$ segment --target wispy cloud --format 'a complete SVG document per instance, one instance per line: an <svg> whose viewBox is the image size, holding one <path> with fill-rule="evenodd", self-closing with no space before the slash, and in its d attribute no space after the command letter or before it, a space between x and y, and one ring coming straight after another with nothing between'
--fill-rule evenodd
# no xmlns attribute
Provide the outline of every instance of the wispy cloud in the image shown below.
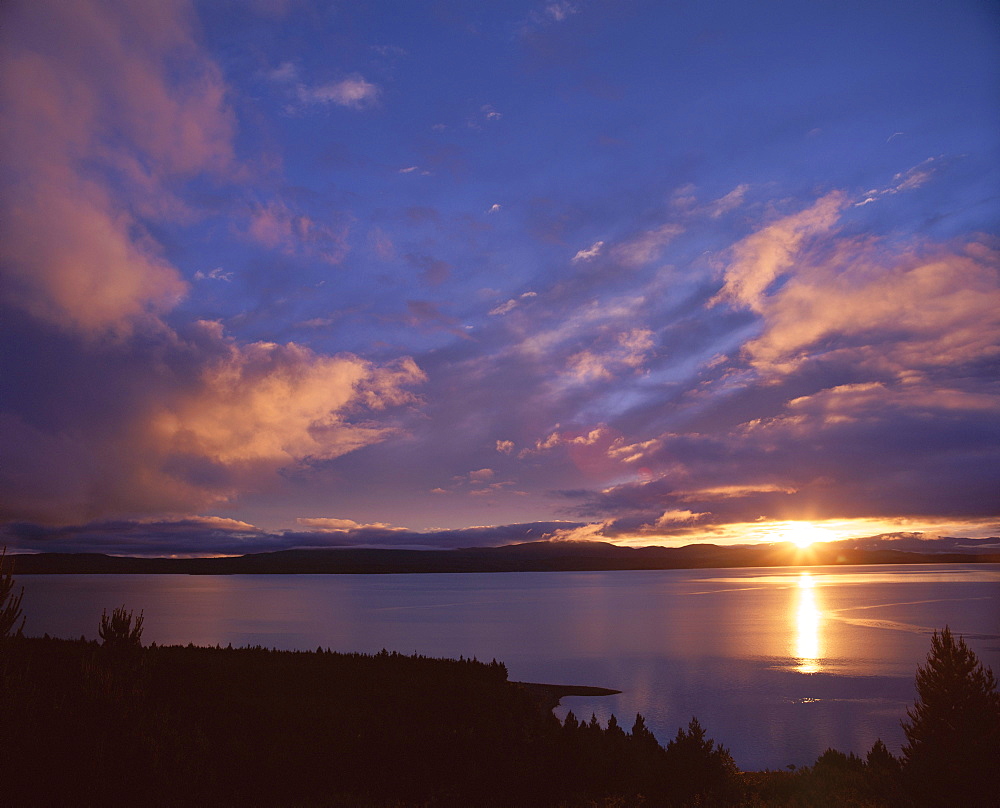
<svg viewBox="0 0 1000 808"><path fill-rule="evenodd" d="M730 192L709 204L708 211L710 217L716 219L737 208L742 204L745 196L750 186L746 184L740 184Z"/></svg>
<svg viewBox="0 0 1000 808"><path fill-rule="evenodd" d="M874 188L865 192L861 200L854 203L854 207L861 207L875 202L882 197L896 194L916 189L926 184L941 167L943 155L928 158L916 166L894 175L891 184L882 188Z"/></svg>
<svg viewBox="0 0 1000 808"><path fill-rule="evenodd" d="M355 73L338 80L321 84L309 84L302 80L300 69L293 63L287 61L267 73L267 77L273 82L287 88L299 106L304 107L333 105L357 109L373 106L378 102L380 91L378 86Z"/></svg>
<svg viewBox="0 0 1000 808"><path fill-rule="evenodd" d="M547 26L556 25L564 22L580 12L579 5L568 0L553 0L529 12L526 19L520 26L520 32L522 36L527 36L539 29L543 29Z"/></svg>
<svg viewBox="0 0 1000 808"><path fill-rule="evenodd" d="M313 217L295 211L282 201L272 200L266 204L255 206L251 211L247 232L250 238L262 245L289 255L300 254L317 257L331 264L339 264L349 252L348 236L350 227L344 216L337 224L317 222Z"/></svg>
<svg viewBox="0 0 1000 808"><path fill-rule="evenodd" d="M631 267L637 267L648 263L658 258L663 248L684 231L683 226L673 223L666 223L655 228L643 231L629 238L614 245L610 252L612 258L621 264Z"/></svg>
<svg viewBox="0 0 1000 808"><path fill-rule="evenodd" d="M836 223L845 204L844 194L833 191L802 212L782 218L742 240L732 248L732 258L725 271L723 288L708 304L715 305L724 301L731 301L755 311L761 311L765 292L782 274L792 269L798 252L808 238L829 233Z"/></svg>
<svg viewBox="0 0 1000 808"><path fill-rule="evenodd" d="M579 250L572 258L572 263L577 263L583 261L590 261L600 255L604 246L604 241L596 241L591 247Z"/></svg>
<svg viewBox="0 0 1000 808"><path fill-rule="evenodd" d="M647 329L634 329L618 334L612 343L599 350L590 350L582 351L569 357L565 373L578 382L586 382L592 380L609 380L614 379L620 369L636 370L641 367L655 344L653 332Z"/></svg>
<svg viewBox="0 0 1000 808"><path fill-rule="evenodd" d="M296 88L296 95L299 101L307 105L320 105L333 104L345 107L358 109L374 105L378 100L379 88L359 75L354 75L342 80L321 85L309 86L299 84Z"/></svg>
<svg viewBox="0 0 1000 808"><path fill-rule="evenodd" d="M235 276L234 272L225 270L221 267L217 267L207 272L197 271L194 276L196 280L202 280L206 279L219 280L227 282L232 282Z"/></svg>

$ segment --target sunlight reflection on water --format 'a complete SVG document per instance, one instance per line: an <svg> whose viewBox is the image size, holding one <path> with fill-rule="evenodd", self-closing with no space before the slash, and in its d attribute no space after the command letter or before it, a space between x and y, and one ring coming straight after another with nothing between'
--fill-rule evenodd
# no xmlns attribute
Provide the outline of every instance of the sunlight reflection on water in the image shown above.
<svg viewBox="0 0 1000 808"><path fill-rule="evenodd" d="M823 669L819 661L821 656L820 641L820 633L822 614L818 607L814 585L810 572L802 571L798 580L799 589L798 607L795 614L796 627L794 656L798 659L798 665L794 668L801 673L814 673Z"/></svg>

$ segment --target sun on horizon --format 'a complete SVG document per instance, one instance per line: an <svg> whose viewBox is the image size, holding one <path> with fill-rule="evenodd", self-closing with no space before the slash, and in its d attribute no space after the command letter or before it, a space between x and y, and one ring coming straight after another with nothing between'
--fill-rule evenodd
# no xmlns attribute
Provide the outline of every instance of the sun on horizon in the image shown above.
<svg viewBox="0 0 1000 808"><path fill-rule="evenodd" d="M777 531L777 537L779 541L790 542L801 548L805 548L815 543L834 540L835 536L831 531L809 522L788 522Z"/></svg>

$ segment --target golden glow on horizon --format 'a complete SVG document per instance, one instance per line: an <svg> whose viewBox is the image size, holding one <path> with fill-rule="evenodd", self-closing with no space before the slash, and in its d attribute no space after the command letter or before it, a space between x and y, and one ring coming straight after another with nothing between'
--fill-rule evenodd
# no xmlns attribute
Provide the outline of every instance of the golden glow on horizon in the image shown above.
<svg viewBox="0 0 1000 808"><path fill-rule="evenodd" d="M795 615L796 635L794 654L799 663L794 669L801 673L814 673L822 670L819 661L821 656L820 639L820 631L822 619L822 613L817 603L814 580L808 571L803 571L798 577L798 601Z"/></svg>
<svg viewBox="0 0 1000 808"><path fill-rule="evenodd" d="M996 518L986 518L960 521L937 519L917 519L900 517L892 519L853 518L849 519L822 519L803 521L756 520L752 522L733 522L715 525L693 523L678 523L675 529L616 535L612 539L600 533L607 523L598 523L561 532L563 538L595 539L633 547L654 546L679 547L692 544L741 545L769 544L792 540L788 535L792 527L809 526L807 532L812 534L812 543L835 541L897 533L917 533L931 539L940 536L959 535L980 538L996 535Z"/></svg>
<svg viewBox="0 0 1000 808"><path fill-rule="evenodd" d="M830 541L837 538L832 532L809 522L787 522L777 530L776 534L780 541L792 542L800 548L805 548L816 542Z"/></svg>

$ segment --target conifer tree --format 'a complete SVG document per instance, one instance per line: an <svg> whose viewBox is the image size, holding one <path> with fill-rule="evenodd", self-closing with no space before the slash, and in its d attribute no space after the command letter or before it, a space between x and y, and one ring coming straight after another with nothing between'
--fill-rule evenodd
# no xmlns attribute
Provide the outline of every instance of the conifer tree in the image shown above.
<svg viewBox="0 0 1000 808"><path fill-rule="evenodd" d="M637 714L630 735L634 743L642 747L651 748L658 748L659 745L654 735L646 725L645 720L641 714Z"/></svg>
<svg viewBox="0 0 1000 808"><path fill-rule="evenodd" d="M21 603L24 594L23 589L16 595L12 594L15 584L12 576L13 570L13 562L6 562L6 547L0 554L0 640L21 633L26 619L22 616ZM15 632L14 628L20 619L20 623Z"/></svg>
<svg viewBox="0 0 1000 808"><path fill-rule="evenodd" d="M736 764L726 748L705 737L705 731L696 717L692 718L686 730L682 728L677 730L677 736L667 744L667 770L675 799L684 804L694 801L699 794L706 799L708 794L714 794L715 798L723 802L731 795L737 773Z"/></svg>
<svg viewBox="0 0 1000 808"><path fill-rule="evenodd" d="M1000 696L992 670L984 667L962 637L956 639L946 626L940 634L935 631L926 664L918 668L916 676L917 699L902 723L907 742L902 751L906 774L913 797L918 804L929 806L961 805L968 806L994 805L1000 790Z"/></svg>

